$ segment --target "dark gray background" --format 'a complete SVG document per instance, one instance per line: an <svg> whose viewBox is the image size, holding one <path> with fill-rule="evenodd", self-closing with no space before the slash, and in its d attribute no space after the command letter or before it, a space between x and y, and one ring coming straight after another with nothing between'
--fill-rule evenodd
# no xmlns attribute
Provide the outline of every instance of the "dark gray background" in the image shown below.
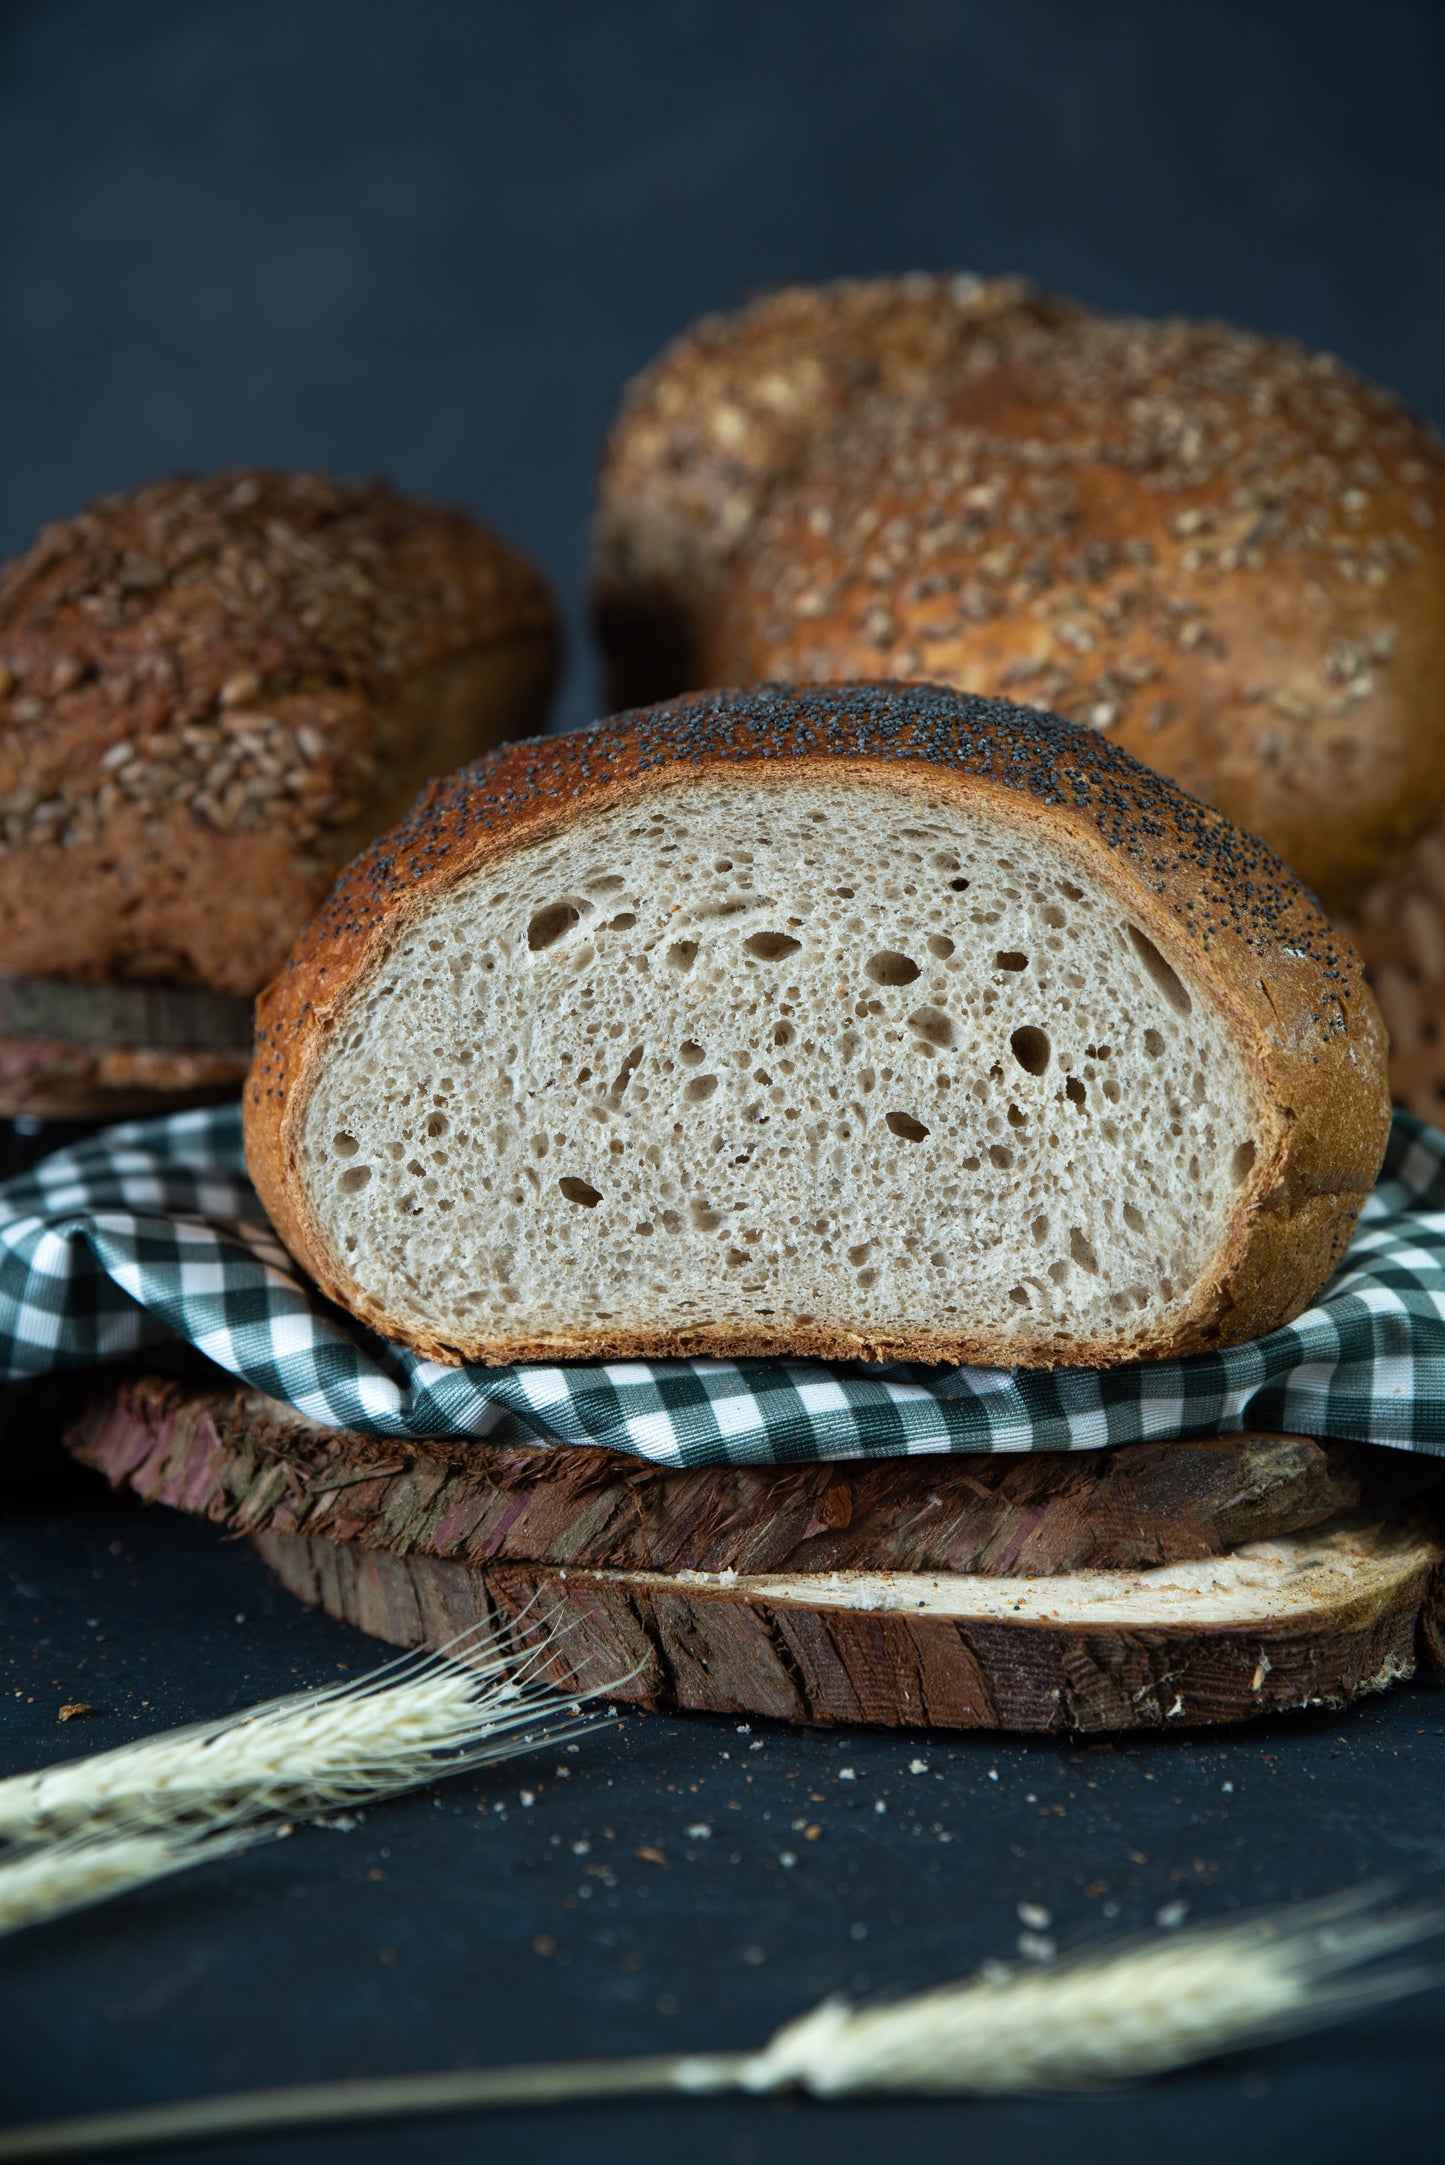
<svg viewBox="0 0 1445 2165"><path fill-rule="evenodd" d="M541 558L577 616L594 459L622 383L692 316L781 281L914 267L1015 271L1110 308L1221 314L1330 347L1438 416L1444 380L1445 8L1390 0L1208 0L1189 6L1127 0L533 0L506 6L474 0L11 0L0 8L0 554L91 494L180 468L250 460L391 473L402 485L463 500ZM577 637L564 717L588 718L594 681Z"/></svg>
<svg viewBox="0 0 1445 2165"><path fill-rule="evenodd" d="M1331 347L1439 416L1445 379L1445 12L1438 5L987 0L975 5L583 0L499 7L421 0L0 0L0 552L94 493L176 468L250 459L375 471L470 504L540 556L567 596L575 633L564 719L585 719L594 695L579 619L592 465L621 382L691 315L787 278L936 266L1019 271L1107 306L1222 313ZM1013 1949L1019 1899L1050 1904L1064 1945L1186 1899L1194 1915L1348 1885L1379 1871L1438 1886L1445 1866L1445 1698L1430 1678L1341 1716L1315 1713L1235 1732L1085 1746L1014 1740L802 1734L638 1717L583 1745L559 1783L560 1755L375 1812L352 1834L315 1835L0 1946L0 2117L289 2079L550 2054L747 2045L831 1987L915 1986ZM1305 2148L1319 2165L1391 2148L1439 2155L1439 2001L1090 2105L634 2106L244 2146L231 2156L281 2165L461 2156L764 2165L963 2155L974 2161L1267 2158ZM184 1521L117 1503L55 1453L52 1420L20 1393L0 1407L9 1470L0 1540L0 1753L15 1768L366 1665L376 1649L282 1597L246 1551ZM71 1698L104 1710L77 1730L54 1719Z"/></svg>

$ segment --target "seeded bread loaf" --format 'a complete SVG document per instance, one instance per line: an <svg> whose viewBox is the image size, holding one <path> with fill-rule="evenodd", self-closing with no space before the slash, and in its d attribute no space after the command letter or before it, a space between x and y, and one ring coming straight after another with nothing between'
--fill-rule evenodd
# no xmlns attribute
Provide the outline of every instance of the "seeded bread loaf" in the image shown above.
<svg viewBox="0 0 1445 2165"><path fill-rule="evenodd" d="M864 365L865 393L808 402L786 443L747 433L755 449L736 541L720 508L731 467L721 419L768 401L766 327L808 322L835 376L852 333L837 301L788 295L708 329L709 376L686 341L659 363L619 420L604 478L599 608L620 621L618 531L649 580L646 536L678 566L674 587L689 624L693 683L913 677L1031 701L1098 729L1268 841L1332 908L1347 905L1408 847L1445 804L1445 456L1434 433L1330 357L1219 325L1107 317L1005 290L999 306L969 316L904 383ZM867 322L873 342L883 340L896 285L880 282ZM684 476L665 503L633 442L640 435L654 469ZM790 377L800 388L817 368L798 329ZM691 562L674 536L692 521Z"/></svg>
<svg viewBox="0 0 1445 2165"><path fill-rule="evenodd" d="M1301 1311L1338 1261L1380 1163L1388 1120L1383 1031L1353 952L1269 851L1095 734L1036 712L925 686L857 685L702 695L571 737L509 747L433 788L407 823L352 865L261 1002L245 1120L251 1174L281 1236L326 1291L379 1330L445 1362L724 1353L1060 1366L1181 1353L1255 1336Z"/></svg>
<svg viewBox="0 0 1445 2165"><path fill-rule="evenodd" d="M541 576L497 537L463 514L407 499L378 481L350 487L315 475L233 471L198 480L180 477L106 499L50 528L0 576L0 975L32 980L155 981L248 998L273 974L340 867L368 837L400 817L425 779L541 722L557 663L556 615Z"/></svg>
<svg viewBox="0 0 1445 2165"><path fill-rule="evenodd" d="M1078 314L1071 304L1038 295L1021 279L913 276L784 288L731 315L708 316L692 326L628 388L605 450L594 539L593 605L614 707L632 707L707 683L701 642L733 561L746 552L762 509L777 486L804 466L817 439L874 397L907 400L922 396L952 364L972 367L998 345Z"/></svg>
<svg viewBox="0 0 1445 2165"><path fill-rule="evenodd" d="M1445 821L1428 831L1401 866L1375 885L1344 924L1363 958L1390 1037L1390 1078L1394 1100L1437 1128L1445 1123Z"/></svg>

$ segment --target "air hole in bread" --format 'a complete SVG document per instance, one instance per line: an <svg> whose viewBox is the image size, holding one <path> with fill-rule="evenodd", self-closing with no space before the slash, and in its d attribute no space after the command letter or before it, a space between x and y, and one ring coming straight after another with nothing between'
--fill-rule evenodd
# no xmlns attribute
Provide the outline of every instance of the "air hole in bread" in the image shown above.
<svg viewBox="0 0 1445 2165"><path fill-rule="evenodd" d="M332 1147L337 1156L350 1158L356 1155L360 1147L356 1138L348 1133L340 1132L334 1136Z"/></svg>
<svg viewBox="0 0 1445 2165"><path fill-rule="evenodd" d="M952 891L959 893L967 891L971 884L968 878L964 877L950 879L949 886Z"/></svg>
<svg viewBox="0 0 1445 2165"><path fill-rule="evenodd" d="M1128 1228L1137 1234L1143 1234L1147 1229L1147 1222L1143 1213L1134 1203L1126 1201L1123 1206L1123 1217Z"/></svg>
<svg viewBox="0 0 1445 2165"><path fill-rule="evenodd" d="M342 1193L349 1195L356 1194L367 1186L372 1177L372 1169L370 1165L363 1164L352 1168L341 1175L338 1184Z"/></svg>
<svg viewBox="0 0 1445 2165"><path fill-rule="evenodd" d="M691 1103L703 1103L714 1094L718 1087L718 1077L712 1074L706 1074L697 1077L687 1084L683 1093L685 1099Z"/></svg>
<svg viewBox="0 0 1445 2165"><path fill-rule="evenodd" d="M955 942L946 935L934 934L929 936L927 944L931 955L944 961L955 953Z"/></svg>
<svg viewBox="0 0 1445 2165"><path fill-rule="evenodd" d="M1035 1025L1022 1025L1010 1034L1010 1048L1015 1059L1023 1070L1033 1076L1043 1076L1049 1065L1052 1048L1048 1033Z"/></svg>
<svg viewBox="0 0 1445 2165"><path fill-rule="evenodd" d="M527 946L533 952L544 951L554 945L579 923L584 909L574 901L558 901L538 910L529 919L527 930Z"/></svg>
<svg viewBox="0 0 1445 2165"><path fill-rule="evenodd" d="M603 1199L601 1193L584 1180L573 1176L566 1176L558 1182L559 1191L572 1204L590 1209L599 1205Z"/></svg>
<svg viewBox="0 0 1445 2165"><path fill-rule="evenodd" d="M900 987L915 981L921 973L920 966L904 953L892 950L886 950L874 955L866 965L865 975L875 984L886 987Z"/></svg>
<svg viewBox="0 0 1445 2165"><path fill-rule="evenodd" d="M916 1011L908 1020L908 1029L928 1045L943 1051L952 1048L956 1041L956 1034L953 1022L947 1013L933 1006L927 1006Z"/></svg>
<svg viewBox="0 0 1445 2165"><path fill-rule="evenodd" d="M1257 1159L1257 1146L1251 1141L1246 1141L1235 1148L1231 1163L1232 1176L1236 1183L1242 1182L1253 1169Z"/></svg>
<svg viewBox="0 0 1445 2165"><path fill-rule="evenodd" d="M671 944L667 951L667 962L673 968L684 974L692 970L698 951L698 942L690 940L681 940Z"/></svg>
<svg viewBox="0 0 1445 2165"><path fill-rule="evenodd" d="M1125 928L1130 946L1145 971L1170 1007L1179 1015L1186 1016L1192 1012L1192 1000L1183 983L1152 941L1136 926L1129 922Z"/></svg>
<svg viewBox="0 0 1445 2165"><path fill-rule="evenodd" d="M761 961L776 962L800 951L802 942L779 931L762 931L752 935L743 942L745 952Z"/></svg>
<svg viewBox="0 0 1445 2165"><path fill-rule="evenodd" d="M1078 1107L1085 1107L1087 1100L1087 1096L1084 1084L1078 1077L1070 1076L1065 1084L1065 1092L1068 1100Z"/></svg>
<svg viewBox="0 0 1445 2165"><path fill-rule="evenodd" d="M613 1085L612 1094L615 1098L620 1098L627 1090L643 1058L645 1047L639 1044L627 1055Z"/></svg>
<svg viewBox="0 0 1445 2165"><path fill-rule="evenodd" d="M1094 1245L1077 1226L1070 1231L1070 1255L1073 1262L1092 1275L1099 1272L1099 1259Z"/></svg>
<svg viewBox="0 0 1445 2165"><path fill-rule="evenodd" d="M996 957L996 967L1001 971L1008 973L1020 972L1028 968L1028 957L1025 953L1015 950L1005 950L998 953Z"/></svg>
<svg viewBox="0 0 1445 2165"><path fill-rule="evenodd" d="M911 1143L919 1143L928 1137L930 1130L910 1114L900 1111L891 1111L886 1116L886 1125L895 1136Z"/></svg>

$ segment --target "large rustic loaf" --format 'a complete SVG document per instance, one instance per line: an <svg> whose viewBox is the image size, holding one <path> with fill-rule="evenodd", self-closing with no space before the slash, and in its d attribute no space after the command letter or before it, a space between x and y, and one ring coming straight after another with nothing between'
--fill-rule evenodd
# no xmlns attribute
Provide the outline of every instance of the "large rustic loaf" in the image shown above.
<svg viewBox="0 0 1445 2165"><path fill-rule="evenodd" d="M1219 325L1107 317L1001 285L985 288L942 336L944 282L906 301L907 286L888 282L777 297L692 334L659 361L623 409L604 469L597 580L599 623L624 664L653 624L660 694L696 684L914 677L1032 701L1099 729L1268 842L1333 907L1349 903L1424 829L1445 802L1445 456L1434 433L1330 357ZM915 363L889 371L878 359L895 345ZM664 600L687 633L666 630ZM919 312L935 327L921 347Z"/></svg>
<svg viewBox="0 0 1445 2165"><path fill-rule="evenodd" d="M1353 952L1269 852L1099 738L1054 718L929 687L854 686L697 697L578 736L513 746L436 787L406 824L352 866L263 1000L245 1114L251 1172L282 1236L326 1290L382 1331L445 1361L721 1352L1036 1364L1103 1363L1245 1339L1300 1311L1337 1261L1379 1165L1387 1122L1383 1033Z"/></svg>
<svg viewBox="0 0 1445 2165"><path fill-rule="evenodd" d="M425 779L541 723L557 660L556 614L541 576L496 536L463 514L407 499L380 482L350 487L316 475L236 470L201 479L181 477L108 498L47 529L0 577L0 974L27 979L193 986L246 1000L274 973L341 866L365 840L400 817ZM87 1048L116 1045L83 1016L75 1035Z"/></svg>
<svg viewBox="0 0 1445 2165"><path fill-rule="evenodd" d="M784 288L730 315L709 316L691 326L628 388L604 454L593 553L593 605L614 707L631 707L705 684L702 641L734 560L750 546L758 519L777 486L805 466L817 439L875 397L918 399L954 364L972 368L1000 348L1079 315L1075 305L1037 294L1022 279L916 275Z"/></svg>

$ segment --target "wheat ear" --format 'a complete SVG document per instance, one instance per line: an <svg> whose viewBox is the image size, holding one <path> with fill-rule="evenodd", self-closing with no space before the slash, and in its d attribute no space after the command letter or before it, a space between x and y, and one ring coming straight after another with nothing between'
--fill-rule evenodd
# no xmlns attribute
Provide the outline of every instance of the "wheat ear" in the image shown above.
<svg viewBox="0 0 1445 2165"><path fill-rule="evenodd" d="M1437 1981L1424 1966L1371 1969L1362 1966L1445 1931L1445 1910L1431 1903L1387 1909L1383 1889L1370 1889L1245 1920L1228 1920L1103 1948L1046 1968L1012 1969L861 2010L833 1998L785 2027L745 2065L738 2086L757 2092L798 2087L820 2097L887 2092L987 2095L1073 2091L1151 2076L1230 2050L1337 2021Z"/></svg>
<svg viewBox="0 0 1445 2165"><path fill-rule="evenodd" d="M242 2093L0 2131L0 2161L56 2158L319 2126L370 2123L495 2106L537 2105L663 2093L697 2096L794 2090L832 2099L865 2094L1022 2095L1116 2086L1218 2054L1330 2024L1438 1982L1437 1972L1421 1964L1372 1969L1365 1965L1445 1931L1445 1911L1433 1903L1388 1909L1386 1889L1366 1888L1331 1901L1130 1942L1112 1941L1049 1969L1000 1972L861 2010L834 1999L782 2028L762 2050L440 2072Z"/></svg>
<svg viewBox="0 0 1445 2165"><path fill-rule="evenodd" d="M25 1848L0 1860L0 1936L87 1906L193 1866L226 1857L262 1838L258 1830L181 1838L153 1834L61 1841Z"/></svg>
<svg viewBox="0 0 1445 2165"><path fill-rule="evenodd" d="M290 1695L221 1719L180 1728L102 1753L0 1782L0 1837L30 1844L84 1831L121 1834L229 1827L298 1818L341 1807L362 1805L595 1726L581 1715L579 1696L560 1693L538 1673L560 1636L554 1632L518 1658L482 1630L470 1631L435 1652L403 1657L353 1682Z"/></svg>

